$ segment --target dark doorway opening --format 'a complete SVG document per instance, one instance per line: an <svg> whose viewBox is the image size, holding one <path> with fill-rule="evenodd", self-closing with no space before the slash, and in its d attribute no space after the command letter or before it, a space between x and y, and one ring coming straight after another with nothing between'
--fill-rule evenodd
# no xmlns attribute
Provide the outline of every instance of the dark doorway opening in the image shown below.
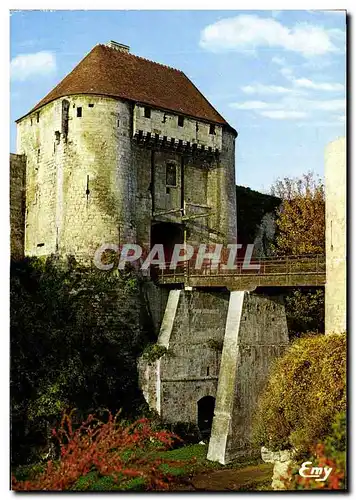
<svg viewBox="0 0 356 500"><path fill-rule="evenodd" d="M166 262L170 262L174 248L174 244L183 244L184 235L183 234L183 230L181 226L177 224L171 223L158 223L151 226L151 248L157 244L162 244L164 249L165 259Z"/></svg>
<svg viewBox="0 0 356 500"><path fill-rule="evenodd" d="M197 404L198 406L198 426L204 440L205 439L210 437L213 419L214 414L215 402L215 398L211 396L205 396L199 400Z"/></svg>

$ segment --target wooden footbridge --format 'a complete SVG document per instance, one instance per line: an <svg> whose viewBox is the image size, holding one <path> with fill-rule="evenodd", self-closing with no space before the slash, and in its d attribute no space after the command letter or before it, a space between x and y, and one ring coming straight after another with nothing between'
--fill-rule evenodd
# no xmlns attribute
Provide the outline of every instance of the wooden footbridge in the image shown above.
<svg viewBox="0 0 356 500"><path fill-rule="evenodd" d="M243 259L236 260L234 269L227 269L225 264L220 263L214 266L210 263L203 265L200 269L196 269L194 260L183 263L175 269L170 269L168 264L164 270L157 270L156 278L161 285L183 284L192 287L225 287L232 290L252 290L258 287L312 287L325 285L326 278L325 273L325 255L299 255L256 259L252 259L249 269Z"/></svg>

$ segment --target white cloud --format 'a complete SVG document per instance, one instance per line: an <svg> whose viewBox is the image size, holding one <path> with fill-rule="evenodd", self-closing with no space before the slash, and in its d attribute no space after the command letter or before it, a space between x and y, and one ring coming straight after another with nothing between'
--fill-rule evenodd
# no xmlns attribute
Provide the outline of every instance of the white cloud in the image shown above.
<svg viewBox="0 0 356 500"><path fill-rule="evenodd" d="M257 93L262 94L284 94L293 92L293 89L288 88L286 87L274 85L267 85L256 83L258 84L244 86L240 88L244 93L251 94Z"/></svg>
<svg viewBox="0 0 356 500"><path fill-rule="evenodd" d="M283 66L287 63L286 62L284 58L276 56L274 56L273 58L272 56L271 62L278 65Z"/></svg>
<svg viewBox="0 0 356 500"><path fill-rule="evenodd" d="M267 108L271 105L270 104L262 101L247 101L243 103L232 103L231 102L230 107L236 109L251 110L255 110Z"/></svg>
<svg viewBox="0 0 356 500"><path fill-rule="evenodd" d="M255 50L259 48L279 48L298 53L306 57L314 56L339 51L338 47L334 42L342 42L344 34L340 29L327 29L321 26L304 23L297 23L291 29L272 18L267 18L243 14L235 17L223 19L205 27L201 32L200 45L204 48L212 51L233 50Z"/></svg>
<svg viewBox="0 0 356 500"><path fill-rule="evenodd" d="M334 58L330 58L330 56L325 56L323 57L317 58L313 58L305 61L301 66L305 68L310 69L314 71L318 71L322 70L327 67L329 67L335 64L335 60Z"/></svg>
<svg viewBox="0 0 356 500"><path fill-rule="evenodd" d="M344 99L318 100L307 99L303 97L296 97L284 96L278 102L256 101L247 101L240 103L231 103L230 107L235 109L254 112L262 116L274 119L298 119L313 115L320 115L327 116L329 112L345 112L346 104ZM333 122L337 121L334 117ZM341 118L337 119L340 123Z"/></svg>
<svg viewBox="0 0 356 500"><path fill-rule="evenodd" d="M346 19L346 9L327 9L325 10L308 10L304 11L306 12L313 15L317 15L321 14L328 15L343 15Z"/></svg>
<svg viewBox="0 0 356 500"><path fill-rule="evenodd" d="M242 91L247 94L256 94L265 95L280 94L285 95L289 94L300 95L307 95L307 91L303 89L320 91L341 92L345 91L344 85L339 83L318 82L305 78L295 78L291 76L287 78L294 84L290 87L288 87L277 85L267 85L259 83L254 83L254 84L241 87Z"/></svg>
<svg viewBox="0 0 356 500"><path fill-rule="evenodd" d="M328 111L344 111L346 107L346 103L345 99L333 99L335 100L319 101L307 101L313 108L317 110Z"/></svg>
<svg viewBox="0 0 356 500"><path fill-rule="evenodd" d="M307 113L305 112L298 111L278 110L269 110L265 111L261 111L260 114L263 116L273 119L278 119L282 120L291 119L298 119L307 117Z"/></svg>
<svg viewBox="0 0 356 500"><path fill-rule="evenodd" d="M295 78L293 71L290 67L282 67L279 71L286 79L292 83L294 87L307 89L324 91L341 92L345 90L345 88L343 84L335 82L330 83L328 82L316 82L310 79L306 78Z"/></svg>
<svg viewBox="0 0 356 500"><path fill-rule="evenodd" d="M24 81L35 76L45 76L49 74L53 74L56 70L56 59L54 53L47 51L41 51L36 53L21 54L13 58L10 65L11 77L13 80Z"/></svg>
<svg viewBox="0 0 356 500"><path fill-rule="evenodd" d="M280 69L280 72L286 79L291 80L293 79L293 70L291 68L287 67L284 67Z"/></svg>
<svg viewBox="0 0 356 500"><path fill-rule="evenodd" d="M306 78L300 78L294 80L294 84L299 87L302 87L316 90L329 91L343 91L345 86L339 83L318 83Z"/></svg>
<svg viewBox="0 0 356 500"><path fill-rule="evenodd" d="M346 125L338 120L325 121L315 121L309 120L311 121L303 122L298 122L295 126L302 127L311 127L315 128L326 127L340 127Z"/></svg>

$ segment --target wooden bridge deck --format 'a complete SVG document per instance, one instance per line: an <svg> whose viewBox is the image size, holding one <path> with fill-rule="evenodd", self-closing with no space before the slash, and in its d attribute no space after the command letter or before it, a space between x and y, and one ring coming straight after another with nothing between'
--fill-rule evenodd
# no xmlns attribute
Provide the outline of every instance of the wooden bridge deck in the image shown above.
<svg viewBox="0 0 356 500"><path fill-rule="evenodd" d="M258 287L305 287L324 286L326 281L325 270L325 255L311 255L307 256L291 256L260 259L253 259L250 265L260 265L259 269L246 269L242 259L235 262L236 269L226 269L225 264L219 264L214 268L211 264L205 265L200 269L195 269L195 263L191 261L182 264L176 269L169 269L168 264L166 269L157 271L158 282L163 285L180 284L195 287L225 287L231 290L252 290Z"/></svg>

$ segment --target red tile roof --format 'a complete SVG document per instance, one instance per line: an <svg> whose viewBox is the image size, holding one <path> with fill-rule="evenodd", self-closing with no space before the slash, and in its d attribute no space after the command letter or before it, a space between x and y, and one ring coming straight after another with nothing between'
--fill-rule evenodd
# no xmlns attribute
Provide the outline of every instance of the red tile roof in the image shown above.
<svg viewBox="0 0 356 500"><path fill-rule="evenodd" d="M120 51L104 45L97 45L91 51L59 84L32 109L29 113L58 98L76 94L92 94L110 96L124 99L183 114L204 120L224 125L229 125L187 77L183 72L129 53Z"/></svg>

